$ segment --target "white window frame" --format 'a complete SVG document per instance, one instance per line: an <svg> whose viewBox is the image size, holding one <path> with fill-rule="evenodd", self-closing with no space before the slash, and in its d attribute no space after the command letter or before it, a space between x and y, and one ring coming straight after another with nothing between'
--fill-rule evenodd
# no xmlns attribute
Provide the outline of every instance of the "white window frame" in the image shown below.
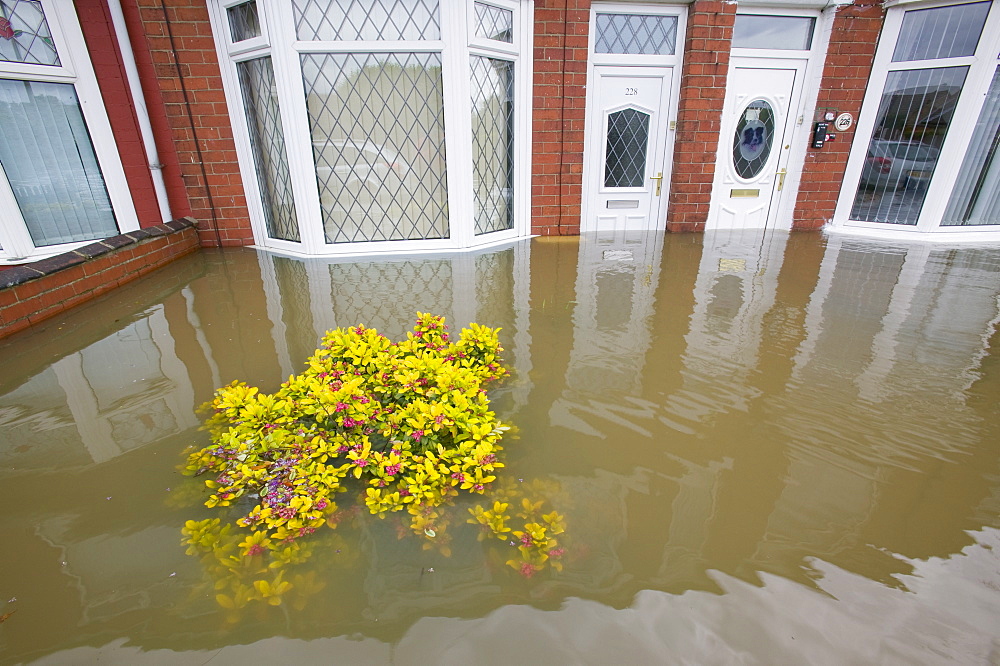
<svg viewBox="0 0 1000 666"><path fill-rule="evenodd" d="M110 123L72 0L41 0L42 7L61 65L47 65L0 62L0 79L73 84L80 107L107 190L119 233L138 230L139 224ZM0 165L0 210L5 210L0 226L0 264L23 263L62 253L94 242L100 238L77 242L36 247L31 238L8 180Z"/></svg>
<svg viewBox="0 0 1000 666"><path fill-rule="evenodd" d="M996 241L1000 225L954 226L940 226L981 110L981 106L1000 61L997 57L1000 46L1000 7L994 2L987 17L975 54L971 56L913 61L891 62L906 11L974 3L978 0L959 1L953 0L941 1L904 0L886 4L888 9L853 142L835 214L830 226L831 230L848 230L874 236L895 237L919 235L924 238L935 237L940 240L975 240L992 237ZM851 220L850 216L888 75L892 71L968 66L968 72L916 225L909 225Z"/></svg>
<svg viewBox="0 0 1000 666"><path fill-rule="evenodd" d="M210 0L209 8L244 186L256 246L295 256L345 256L462 250L509 242L530 235L531 81L533 1L529 0L486 0L488 4L514 11L514 45L475 37L473 0L440 0L440 23L442 39L413 41L301 41L296 38L293 11L289 0L256 0L263 37L232 44L226 9L247 0ZM302 53L354 53L358 52L441 53L442 63L449 238L440 239L379 241L329 244L325 242L318 186L316 182L307 108L299 58ZM475 236L474 201L472 174L470 58L473 54L514 61L515 78L514 159L514 225L512 229ZM274 69L300 242L269 238L263 208L236 67L237 62L270 55Z"/></svg>

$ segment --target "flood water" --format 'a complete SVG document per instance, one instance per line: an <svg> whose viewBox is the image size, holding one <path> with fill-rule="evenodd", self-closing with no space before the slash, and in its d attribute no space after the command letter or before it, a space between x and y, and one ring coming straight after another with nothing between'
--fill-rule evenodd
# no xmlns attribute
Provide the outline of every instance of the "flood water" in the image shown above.
<svg viewBox="0 0 1000 666"><path fill-rule="evenodd" d="M480 253L384 260L301 261L246 249L201 253L0 344L0 495L2 523L0 663L107 663L682 663L715 664L1000 663L1000 248L889 244L816 234L719 234L533 240ZM196 410L221 385L240 379L269 392L301 367L325 329L362 323L399 340L419 311L446 315L454 330L471 321L499 327L511 376L490 392L497 415L517 431L506 442L501 483L516 496L546 501L566 517L564 569L525 578L504 563L503 542L481 542L456 507L450 556L398 535L395 522L364 515L317 539L317 553L298 568L286 603L227 610L217 604L212 572L180 545L184 521L218 515L201 505L203 485L177 472L184 447L209 442Z"/></svg>

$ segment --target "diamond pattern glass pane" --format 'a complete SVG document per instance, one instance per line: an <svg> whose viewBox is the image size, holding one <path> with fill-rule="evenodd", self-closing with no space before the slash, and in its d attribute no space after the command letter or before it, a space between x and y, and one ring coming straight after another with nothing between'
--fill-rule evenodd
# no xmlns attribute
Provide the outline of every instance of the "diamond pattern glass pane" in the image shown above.
<svg viewBox="0 0 1000 666"><path fill-rule="evenodd" d="M234 43L261 36L261 31L256 0L227 8L227 12L230 26L231 38Z"/></svg>
<svg viewBox="0 0 1000 666"><path fill-rule="evenodd" d="M775 118L773 108L765 100L755 100L744 109L737 124L732 151L735 170L740 177L746 179L756 178L764 168L771 151L775 126Z"/></svg>
<svg viewBox="0 0 1000 666"><path fill-rule="evenodd" d="M644 183L650 115L634 109L625 109L608 115L605 173L605 187L642 187Z"/></svg>
<svg viewBox="0 0 1000 666"><path fill-rule="evenodd" d="M513 12L508 9L499 8L485 3L475 2L476 22L476 36L482 38L509 43L513 43Z"/></svg>
<svg viewBox="0 0 1000 666"><path fill-rule="evenodd" d="M667 16L628 14L608 14L598 13L596 20L596 37L595 52L601 54L671 55L675 53L678 20L676 16Z"/></svg>
<svg viewBox="0 0 1000 666"><path fill-rule="evenodd" d="M968 66L894 71L887 76L873 134L867 150L850 219L903 225L916 225L947 134L968 72Z"/></svg>
<svg viewBox="0 0 1000 666"><path fill-rule="evenodd" d="M441 59L440 53L302 54L302 67L315 164L327 243L445 238L449 236L444 135Z"/></svg>
<svg viewBox="0 0 1000 666"><path fill-rule="evenodd" d="M292 0L298 39L310 41L390 41L441 40L439 0Z"/></svg>
<svg viewBox="0 0 1000 666"><path fill-rule="evenodd" d="M991 5L990 1L977 3L909 11L905 13L893 57L894 62L969 56L975 53Z"/></svg>
<svg viewBox="0 0 1000 666"><path fill-rule="evenodd" d="M472 131L473 177L475 202L476 235L513 228L512 194L513 190L513 63L474 55L471 59L472 73Z"/></svg>
<svg viewBox="0 0 1000 666"><path fill-rule="evenodd" d="M67 83L7 80L0 80L0 160L35 247L110 237L118 233L115 217L74 86Z"/></svg>
<svg viewBox="0 0 1000 666"><path fill-rule="evenodd" d="M41 4L38 0L0 0L0 61L59 66L60 62Z"/></svg>
<svg viewBox="0 0 1000 666"><path fill-rule="evenodd" d="M300 237L292 193L282 126L271 58L263 57L237 64L258 180L261 187L261 194L268 235L272 238L300 242Z"/></svg>

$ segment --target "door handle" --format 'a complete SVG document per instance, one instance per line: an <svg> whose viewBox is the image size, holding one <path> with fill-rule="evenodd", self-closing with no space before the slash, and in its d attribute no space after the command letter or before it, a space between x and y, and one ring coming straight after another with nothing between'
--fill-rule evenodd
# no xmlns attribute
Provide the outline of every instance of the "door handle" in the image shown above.
<svg viewBox="0 0 1000 666"><path fill-rule="evenodd" d="M787 168L783 168L775 174L779 176L779 180L777 190L780 191L782 190L787 172Z"/></svg>
<svg viewBox="0 0 1000 666"><path fill-rule="evenodd" d="M662 184L663 175L661 170L656 176L651 176L650 179L656 181L656 190L655 195L660 197Z"/></svg>

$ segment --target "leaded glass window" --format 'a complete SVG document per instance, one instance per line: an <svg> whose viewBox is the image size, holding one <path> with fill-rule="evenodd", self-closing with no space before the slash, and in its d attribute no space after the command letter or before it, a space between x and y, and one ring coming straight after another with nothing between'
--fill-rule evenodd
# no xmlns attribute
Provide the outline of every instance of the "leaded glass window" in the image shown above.
<svg viewBox="0 0 1000 666"><path fill-rule="evenodd" d="M348 54L302 54L301 59L317 180L327 243L442 238L449 236L444 135L443 88L440 53L356 53Z"/></svg>
<svg viewBox="0 0 1000 666"><path fill-rule="evenodd" d="M618 14L598 13L596 19L596 32L595 53L602 54L659 55L671 55L675 54L678 20L676 16L647 15L639 14Z"/></svg>
<svg viewBox="0 0 1000 666"><path fill-rule="evenodd" d="M274 74L270 56L237 63L237 69L241 85L257 175L260 186L268 237L298 242L300 238L292 192L279 105L275 91Z"/></svg>
<svg viewBox="0 0 1000 666"><path fill-rule="evenodd" d="M608 114L608 124L606 142L605 187L641 187L645 184L644 179L646 168L647 147L649 136L650 115L636 109L630 108Z"/></svg>
<svg viewBox="0 0 1000 666"><path fill-rule="evenodd" d="M476 36L482 38L510 43L513 41L513 11L477 1L474 5L476 18Z"/></svg>
<svg viewBox="0 0 1000 666"><path fill-rule="evenodd" d="M513 62L477 56L472 56L472 137L476 235L513 228L513 208L512 204L514 160Z"/></svg>
<svg viewBox="0 0 1000 666"><path fill-rule="evenodd" d="M896 62L969 56L975 53L991 5L990 1L976 3L906 11L893 55L892 61Z"/></svg>
<svg viewBox="0 0 1000 666"><path fill-rule="evenodd" d="M405 41L441 39L439 0L293 0L292 4L298 38L307 41Z"/></svg>
<svg viewBox="0 0 1000 666"><path fill-rule="evenodd" d="M0 0L0 61L59 66L60 62L52 36L40 2L36 0Z"/></svg>
<svg viewBox="0 0 1000 666"><path fill-rule="evenodd" d="M250 1L227 8L227 12L230 28L231 39L235 43L255 38L262 35L256 0Z"/></svg>
<svg viewBox="0 0 1000 666"><path fill-rule="evenodd" d="M757 177L765 167L771 152L775 128L775 115L772 107L766 101L757 99L748 104L739 118L734 136L732 153L735 171L741 178L749 180Z"/></svg>

